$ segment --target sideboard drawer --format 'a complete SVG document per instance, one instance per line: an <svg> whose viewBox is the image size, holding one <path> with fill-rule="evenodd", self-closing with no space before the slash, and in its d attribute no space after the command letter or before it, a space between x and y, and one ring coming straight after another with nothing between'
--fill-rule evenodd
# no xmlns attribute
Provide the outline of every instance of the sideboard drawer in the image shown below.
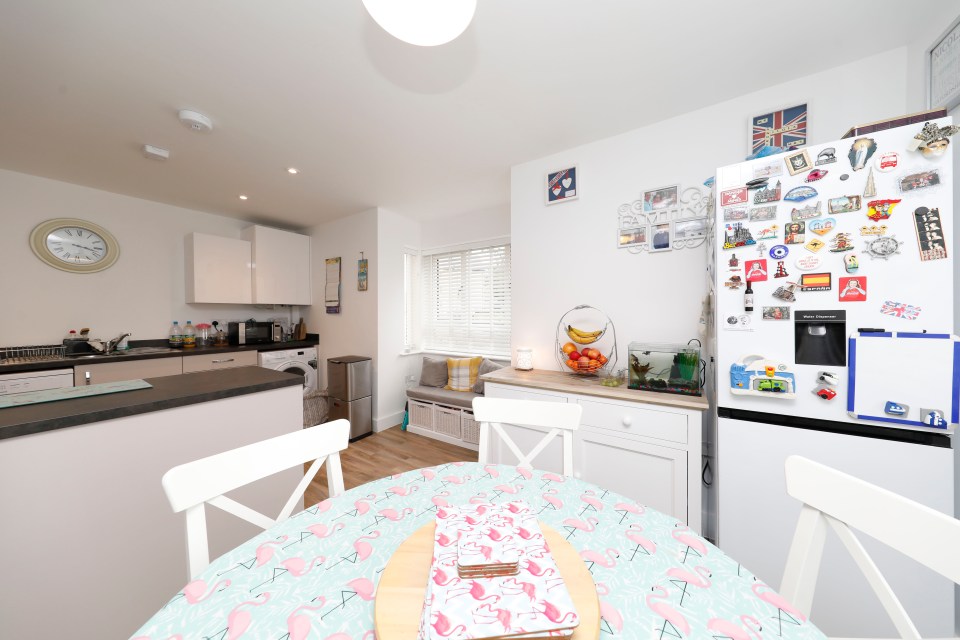
<svg viewBox="0 0 960 640"><path fill-rule="evenodd" d="M208 370L229 368L245 366L254 366L258 364L257 351L237 351L235 352L219 352L185 356L183 360L183 373L189 373Z"/></svg>
<svg viewBox="0 0 960 640"><path fill-rule="evenodd" d="M581 397L579 402L583 408L581 423L592 427L606 429L616 432L622 437L641 436L684 444L688 441L687 424L687 417L682 414L639 407L634 404L627 404L597 400L586 400Z"/></svg>

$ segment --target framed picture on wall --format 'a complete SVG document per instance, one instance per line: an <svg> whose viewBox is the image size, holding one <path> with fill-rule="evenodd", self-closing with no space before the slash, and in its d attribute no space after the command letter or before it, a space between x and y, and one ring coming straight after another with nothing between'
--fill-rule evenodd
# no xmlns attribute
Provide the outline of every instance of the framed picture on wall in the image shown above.
<svg viewBox="0 0 960 640"><path fill-rule="evenodd" d="M795 106L768 112L751 118L750 125L750 137L749 144L750 154L754 154L765 146L770 146L786 148L792 146L800 147L807 145L808 133L808 112L806 103Z"/></svg>
<svg viewBox="0 0 960 640"><path fill-rule="evenodd" d="M623 248L645 246L647 242L648 229L647 225L643 225L637 227L618 229L618 248Z"/></svg>
<svg viewBox="0 0 960 640"><path fill-rule="evenodd" d="M665 222L651 225L650 231L649 252L669 251L672 247L672 222Z"/></svg>
<svg viewBox="0 0 960 640"><path fill-rule="evenodd" d="M943 107L949 110L960 104L960 17L958 17L926 52L927 85L928 93L928 108L934 108Z"/></svg>
<svg viewBox="0 0 960 640"><path fill-rule="evenodd" d="M571 167L548 173L546 177L546 198L545 203L549 205L572 200L577 199L579 195L578 175L576 166Z"/></svg>
<svg viewBox="0 0 960 640"><path fill-rule="evenodd" d="M664 187L643 192L643 213L650 213L679 208L679 185L671 185L673 186Z"/></svg>

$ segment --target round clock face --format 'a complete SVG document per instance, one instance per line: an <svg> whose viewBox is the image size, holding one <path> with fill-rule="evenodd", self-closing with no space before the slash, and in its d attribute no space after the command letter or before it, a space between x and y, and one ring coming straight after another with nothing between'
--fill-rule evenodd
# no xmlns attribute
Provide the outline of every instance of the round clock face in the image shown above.
<svg viewBox="0 0 960 640"><path fill-rule="evenodd" d="M81 273L96 272L112 266L119 256L119 245L113 236L105 229L93 223L76 219L55 219L43 223L34 229L31 235L31 246L35 254L42 260L51 266L66 271Z"/></svg>

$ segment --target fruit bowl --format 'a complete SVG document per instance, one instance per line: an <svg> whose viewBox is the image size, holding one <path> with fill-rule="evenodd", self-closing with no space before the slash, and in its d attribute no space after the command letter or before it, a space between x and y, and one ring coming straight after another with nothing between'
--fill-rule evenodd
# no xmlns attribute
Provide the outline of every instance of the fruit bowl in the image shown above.
<svg viewBox="0 0 960 640"><path fill-rule="evenodd" d="M564 314L558 323L556 344L558 361L563 370L580 375L595 375L605 367L616 364L616 339L613 324L605 314L588 305L580 305Z"/></svg>

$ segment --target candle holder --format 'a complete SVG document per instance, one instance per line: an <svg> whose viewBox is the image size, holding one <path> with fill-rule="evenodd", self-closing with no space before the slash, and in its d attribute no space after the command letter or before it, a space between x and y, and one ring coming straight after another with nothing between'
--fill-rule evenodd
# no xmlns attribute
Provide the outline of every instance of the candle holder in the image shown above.
<svg viewBox="0 0 960 640"><path fill-rule="evenodd" d="M533 369L533 352L531 348L527 347L518 347L516 350L516 360L515 369L523 371L528 371Z"/></svg>

